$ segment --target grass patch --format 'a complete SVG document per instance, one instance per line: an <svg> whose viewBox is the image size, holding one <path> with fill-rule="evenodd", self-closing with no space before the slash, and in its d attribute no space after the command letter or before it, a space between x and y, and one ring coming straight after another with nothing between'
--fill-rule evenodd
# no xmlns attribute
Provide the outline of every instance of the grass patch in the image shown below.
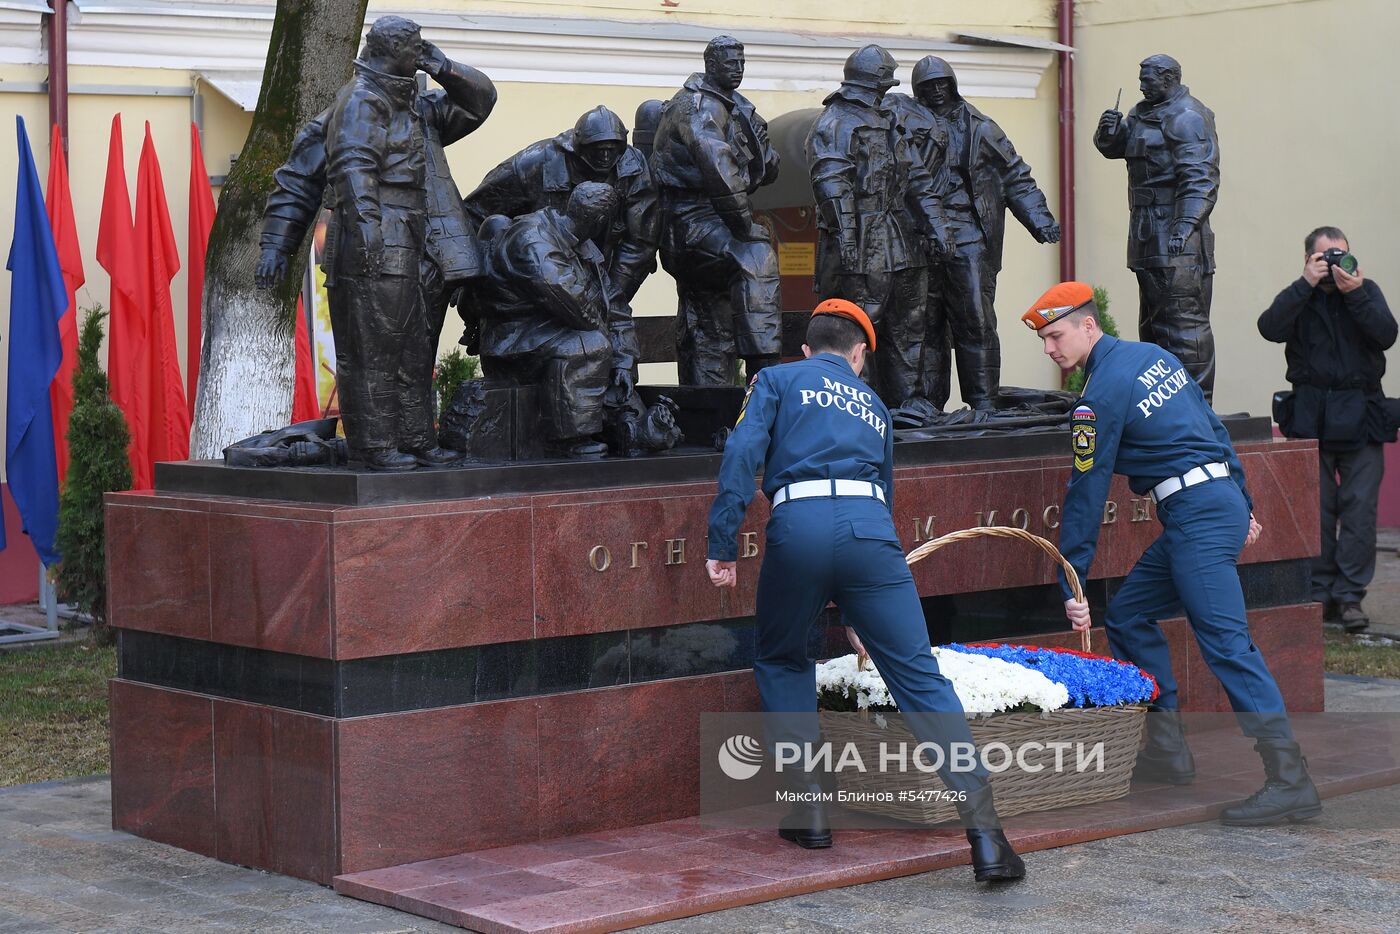
<svg viewBox="0 0 1400 934"><path fill-rule="evenodd" d="M61 645L0 653L0 787L108 772L109 768L109 726L107 681L116 675L115 647L78 642Z"/></svg>
<svg viewBox="0 0 1400 934"><path fill-rule="evenodd" d="M1324 668L1328 673L1400 679L1400 643L1385 638L1363 634L1352 635L1330 629L1325 630L1324 657Z"/></svg>

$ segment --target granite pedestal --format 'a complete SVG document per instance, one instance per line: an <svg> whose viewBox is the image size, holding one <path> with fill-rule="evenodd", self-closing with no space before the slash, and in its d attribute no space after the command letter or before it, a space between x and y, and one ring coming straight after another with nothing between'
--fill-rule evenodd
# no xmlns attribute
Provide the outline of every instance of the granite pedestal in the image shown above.
<svg viewBox="0 0 1400 934"><path fill-rule="evenodd" d="M699 717L704 712L755 710L752 615L767 503L757 496L744 525L738 590L717 591L704 575L706 521L719 455L679 452L652 459L419 472L393 476L302 470L231 470L210 462L158 465L156 493L108 495L107 516L111 618L119 633L119 676L111 683L113 821L120 829L234 862L315 880L478 850L684 818L698 812ZM1312 443L1268 440L1267 421L1232 421L1265 534L1241 559L1253 631L1293 710L1322 709L1322 645L1319 608L1307 600L1307 558L1317 551L1316 453ZM1062 432L1026 438L920 442L897 446L895 514L906 550L938 534L981 524L1009 524L1054 538L1069 464ZM1000 541L947 548L914 567L935 641L1006 638L1069 645L1050 560ZM1099 608L1158 530L1150 503L1114 485L1089 595ZM1186 710L1229 709L1181 620L1166 622ZM844 652L834 628L814 655Z"/></svg>

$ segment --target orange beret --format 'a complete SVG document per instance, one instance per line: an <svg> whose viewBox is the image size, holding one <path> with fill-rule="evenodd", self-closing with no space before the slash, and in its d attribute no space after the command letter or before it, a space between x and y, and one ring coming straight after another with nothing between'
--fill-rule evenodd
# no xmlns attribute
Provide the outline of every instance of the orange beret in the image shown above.
<svg viewBox="0 0 1400 934"><path fill-rule="evenodd" d="M867 314L857 305L845 299L833 298L825 300L818 304L812 313L812 318L821 315L834 315L844 317L857 323L865 333L869 349L872 353L876 347L876 337L874 327Z"/></svg>
<svg viewBox="0 0 1400 934"><path fill-rule="evenodd" d="M1075 281L1066 281L1053 286L1037 299L1020 319L1032 330L1038 330L1093 301L1093 288L1086 283Z"/></svg>

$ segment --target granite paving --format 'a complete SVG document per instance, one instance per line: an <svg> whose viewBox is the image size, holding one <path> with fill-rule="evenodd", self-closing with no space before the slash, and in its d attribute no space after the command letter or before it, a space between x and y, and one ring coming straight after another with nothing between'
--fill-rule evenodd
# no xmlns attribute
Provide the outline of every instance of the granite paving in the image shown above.
<svg viewBox="0 0 1400 934"><path fill-rule="evenodd" d="M1028 879L1000 889L974 885L965 865L801 894L642 927L645 932L719 934L741 931L956 932L1315 931L1395 932L1400 925L1400 785L1331 797L1320 819L1306 824L1260 829L1228 828L1209 822L1118 836L1027 853ZM0 934L24 932L400 932L461 930L437 921L336 894L327 887L219 862L110 829L110 789L104 777L0 789ZM610 884L636 873L622 857L607 875L586 864L625 852L596 850L542 863L543 853L517 853L512 871L547 875L566 887L584 879ZM1328 677L1327 708L1334 712L1400 712L1400 682ZM717 877L694 867L670 871L692 886ZM703 853L714 837L689 840ZM551 901L549 892L523 897Z"/></svg>

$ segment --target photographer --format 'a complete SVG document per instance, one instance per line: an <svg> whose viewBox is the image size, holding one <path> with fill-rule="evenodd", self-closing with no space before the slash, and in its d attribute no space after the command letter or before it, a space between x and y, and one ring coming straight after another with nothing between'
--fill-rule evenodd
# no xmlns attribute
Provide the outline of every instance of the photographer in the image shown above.
<svg viewBox="0 0 1400 934"><path fill-rule="evenodd" d="M1370 623L1360 604L1374 573L1377 499L1384 466L1381 443L1396 440L1396 430L1387 417L1380 381L1385 371L1384 351L1397 341L1397 325L1378 286L1364 277L1341 229L1321 226L1306 236L1304 274L1281 292L1258 320L1259 333L1269 341L1284 343L1288 379L1294 390L1275 397L1274 416L1286 437L1319 439L1321 554L1315 562L1311 582L1313 599L1324 604L1325 619L1339 620L1350 633L1364 630Z"/></svg>

